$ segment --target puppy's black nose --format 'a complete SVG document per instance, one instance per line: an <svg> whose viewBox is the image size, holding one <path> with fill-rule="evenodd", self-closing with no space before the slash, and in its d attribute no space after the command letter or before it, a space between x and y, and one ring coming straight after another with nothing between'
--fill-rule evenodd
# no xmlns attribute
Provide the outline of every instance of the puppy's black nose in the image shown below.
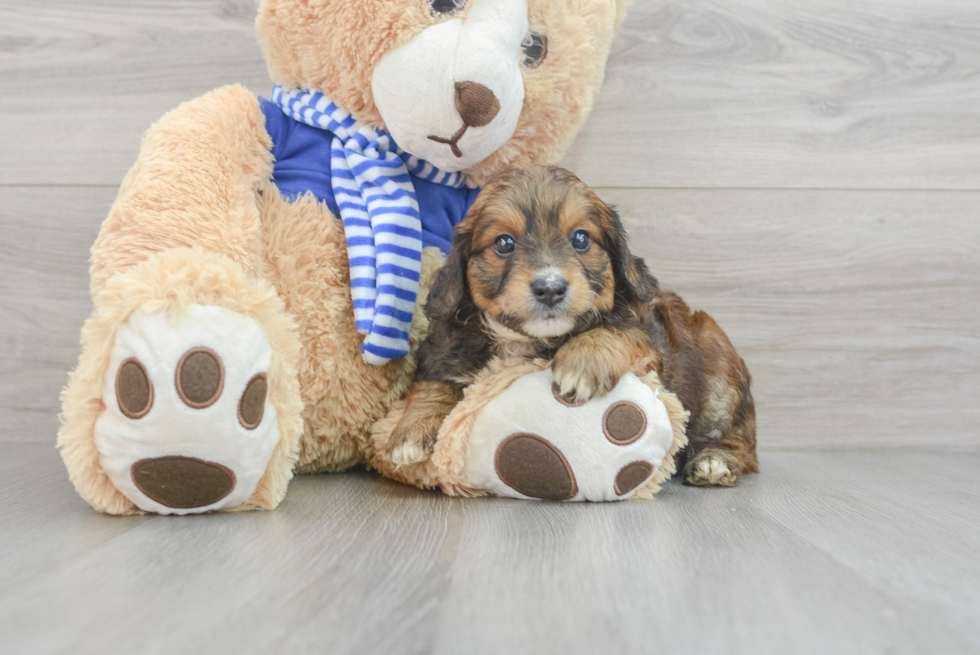
<svg viewBox="0 0 980 655"><path fill-rule="evenodd" d="M537 301L551 308L563 300L568 288L568 282L563 278L551 275L535 280L531 285L531 289Z"/></svg>

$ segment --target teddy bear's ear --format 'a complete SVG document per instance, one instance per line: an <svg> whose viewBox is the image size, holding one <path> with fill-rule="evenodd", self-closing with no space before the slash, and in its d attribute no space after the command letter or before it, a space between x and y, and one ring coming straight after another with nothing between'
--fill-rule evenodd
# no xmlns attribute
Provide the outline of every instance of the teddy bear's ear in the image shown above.
<svg viewBox="0 0 980 655"><path fill-rule="evenodd" d="M470 302L469 293L466 276L467 265L472 251L472 232L470 222L465 220L454 228L454 237L451 249L443 266L438 270L429 290L425 311L430 320L451 320L455 318L465 318L460 314Z"/></svg>

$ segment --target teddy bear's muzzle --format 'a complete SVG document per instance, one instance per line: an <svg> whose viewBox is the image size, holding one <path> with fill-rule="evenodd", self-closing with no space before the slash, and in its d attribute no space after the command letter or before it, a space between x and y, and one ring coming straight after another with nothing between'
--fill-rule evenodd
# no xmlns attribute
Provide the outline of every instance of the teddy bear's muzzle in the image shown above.
<svg viewBox="0 0 980 655"><path fill-rule="evenodd" d="M208 506L218 502L234 491L236 480L234 472L223 465L192 457L178 456L165 456L139 460L131 466L131 474L133 482L139 490L149 498L162 505L176 509L189 509Z"/></svg>
<svg viewBox="0 0 980 655"><path fill-rule="evenodd" d="M524 59L522 44L528 33L528 0L477 0L467 4L468 12L428 27L410 41L388 51L381 57L372 74L372 89L374 100L387 130L402 149L444 171L460 171L476 165L497 151L514 134L524 106L525 92L521 63Z"/></svg>

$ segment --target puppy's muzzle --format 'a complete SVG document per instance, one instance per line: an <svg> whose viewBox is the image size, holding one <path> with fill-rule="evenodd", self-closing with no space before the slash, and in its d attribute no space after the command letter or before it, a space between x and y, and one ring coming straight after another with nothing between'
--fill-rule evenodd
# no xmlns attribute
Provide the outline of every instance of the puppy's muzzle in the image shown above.
<svg viewBox="0 0 980 655"><path fill-rule="evenodd" d="M530 287L536 301L550 308L554 307L565 299L568 289L568 283L564 278L553 275L549 275L540 277L533 282Z"/></svg>

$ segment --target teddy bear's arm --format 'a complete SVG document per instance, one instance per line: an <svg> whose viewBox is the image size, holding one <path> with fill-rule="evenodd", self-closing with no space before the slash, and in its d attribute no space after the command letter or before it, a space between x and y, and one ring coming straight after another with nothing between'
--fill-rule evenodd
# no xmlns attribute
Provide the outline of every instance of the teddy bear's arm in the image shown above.
<svg viewBox="0 0 980 655"><path fill-rule="evenodd" d="M248 270L255 270L259 248L259 214L256 203L256 191L270 179L272 169L271 140L265 129L265 120L256 96L240 85L218 89L178 106L149 128L142 141L139 157L125 178L113 206L92 249L91 284L94 297L115 273L145 260L156 253L173 248L199 246L211 253L225 255Z"/></svg>

